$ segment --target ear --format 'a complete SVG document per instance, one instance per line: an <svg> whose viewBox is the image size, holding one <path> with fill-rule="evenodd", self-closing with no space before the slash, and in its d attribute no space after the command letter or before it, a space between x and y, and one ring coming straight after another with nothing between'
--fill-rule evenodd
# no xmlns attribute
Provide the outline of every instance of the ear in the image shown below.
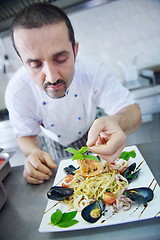
<svg viewBox="0 0 160 240"><path fill-rule="evenodd" d="M74 49L74 53L76 59L77 53L78 55L79 43L78 42L75 42Z"/></svg>

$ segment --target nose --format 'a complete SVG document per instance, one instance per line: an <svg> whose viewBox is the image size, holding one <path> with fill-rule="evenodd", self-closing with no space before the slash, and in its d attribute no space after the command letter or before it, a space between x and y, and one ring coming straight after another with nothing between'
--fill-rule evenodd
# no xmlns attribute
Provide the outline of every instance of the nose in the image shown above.
<svg viewBox="0 0 160 240"><path fill-rule="evenodd" d="M56 82L59 78L60 80L60 75L57 67L52 63L46 63L44 67L45 81L52 83Z"/></svg>

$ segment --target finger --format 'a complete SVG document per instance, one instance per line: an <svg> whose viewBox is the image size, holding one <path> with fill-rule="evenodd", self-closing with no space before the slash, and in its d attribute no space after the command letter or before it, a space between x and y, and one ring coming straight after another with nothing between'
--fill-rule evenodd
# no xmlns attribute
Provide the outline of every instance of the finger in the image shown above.
<svg viewBox="0 0 160 240"><path fill-rule="evenodd" d="M37 170L41 172L50 176L52 175L52 173L51 169L55 169L56 166L48 153L41 151L39 154L35 153L31 154L26 160L26 162L30 162L33 167ZM50 166L47 166L48 165Z"/></svg>
<svg viewBox="0 0 160 240"><path fill-rule="evenodd" d="M109 140L107 140L106 144L95 145L91 147L88 147L88 149L99 155L110 155L114 154L117 150L118 149L124 146L125 146L126 142L126 138L125 134L121 134L124 132L120 133L114 133L111 135Z"/></svg>
<svg viewBox="0 0 160 240"><path fill-rule="evenodd" d="M26 182L32 184L41 184L45 181L43 180L35 179L30 176L27 175L25 171L24 170L23 176Z"/></svg>
<svg viewBox="0 0 160 240"><path fill-rule="evenodd" d="M103 160L107 160L110 164L111 163L118 159L118 158L123 150L125 146L125 144L123 145L112 154L110 155L99 155L101 159L102 158Z"/></svg>
<svg viewBox="0 0 160 240"><path fill-rule="evenodd" d="M54 162L50 155L46 152L43 152L42 158L43 156L42 161L51 169L56 169L57 167L57 166Z"/></svg>
<svg viewBox="0 0 160 240"><path fill-rule="evenodd" d="M90 129L88 133L88 139L86 144L88 147L93 146L96 142L99 136L99 133L103 130L102 126L104 125L100 124L99 123L99 119L96 119Z"/></svg>
<svg viewBox="0 0 160 240"><path fill-rule="evenodd" d="M51 174L45 173L41 171L38 170L40 169L36 169L31 163L32 162L26 161L25 166L25 170L24 170L26 178L28 176L38 180L44 180L42 181L47 180L48 180L52 174L52 171Z"/></svg>
<svg viewBox="0 0 160 240"><path fill-rule="evenodd" d="M106 144L106 143L109 139L110 138L104 137L99 136L95 144L95 145L99 145Z"/></svg>
<svg viewBox="0 0 160 240"><path fill-rule="evenodd" d="M33 170L37 170L37 172L40 172L44 174L45 175L51 176L52 175L52 171L43 163L40 161L36 159L31 159L33 160L29 162L31 162L31 166L35 169Z"/></svg>

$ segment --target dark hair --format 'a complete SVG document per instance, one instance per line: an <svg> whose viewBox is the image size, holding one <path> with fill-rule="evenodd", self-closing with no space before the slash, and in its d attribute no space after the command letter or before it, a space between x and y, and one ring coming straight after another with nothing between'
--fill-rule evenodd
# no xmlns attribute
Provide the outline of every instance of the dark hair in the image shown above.
<svg viewBox="0 0 160 240"><path fill-rule="evenodd" d="M11 37L13 45L18 55L19 55L18 51L16 47L13 34L15 29L18 28L30 29L35 28L40 28L45 25L49 25L59 23L64 21L68 29L69 39L71 41L73 49L74 49L75 42L74 31L71 23L68 17L64 12L64 11L59 8L56 6L49 3L34 3L36 4L32 4L27 7L23 9L17 14L13 20L11 27Z"/></svg>

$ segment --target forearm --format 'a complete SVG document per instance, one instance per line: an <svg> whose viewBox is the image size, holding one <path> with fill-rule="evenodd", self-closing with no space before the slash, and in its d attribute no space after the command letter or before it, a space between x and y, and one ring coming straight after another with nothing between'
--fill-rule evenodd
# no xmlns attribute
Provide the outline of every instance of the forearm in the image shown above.
<svg viewBox="0 0 160 240"><path fill-rule="evenodd" d="M27 156L36 151L40 149L40 141L38 136L23 136L25 137L20 137L16 139L19 146L19 147L24 154L25 155Z"/></svg>
<svg viewBox="0 0 160 240"><path fill-rule="evenodd" d="M139 107L138 104L132 104L134 105L130 105L126 107L125 107L118 112L117 114L113 115L113 117L118 123L121 129L127 134L131 133L137 129L140 125L142 121L141 116L141 112Z"/></svg>

